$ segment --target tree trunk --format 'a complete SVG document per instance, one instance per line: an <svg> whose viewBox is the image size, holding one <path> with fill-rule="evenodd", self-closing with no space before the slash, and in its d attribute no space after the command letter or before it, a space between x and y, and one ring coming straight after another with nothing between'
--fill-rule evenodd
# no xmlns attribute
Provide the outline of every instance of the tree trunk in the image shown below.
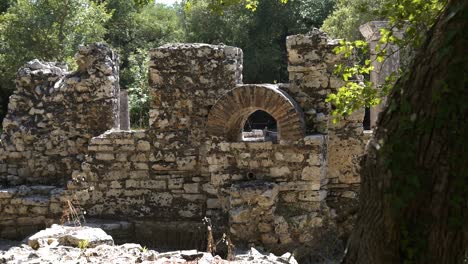
<svg viewBox="0 0 468 264"><path fill-rule="evenodd" d="M468 259L468 93L468 0L452 0L438 19L418 53L408 73L398 81L388 99L387 105L378 121L374 139L368 145L367 153L362 162L362 179L359 216L349 241L344 263L384 264L389 263L436 263L441 264L462 263Z"/></svg>

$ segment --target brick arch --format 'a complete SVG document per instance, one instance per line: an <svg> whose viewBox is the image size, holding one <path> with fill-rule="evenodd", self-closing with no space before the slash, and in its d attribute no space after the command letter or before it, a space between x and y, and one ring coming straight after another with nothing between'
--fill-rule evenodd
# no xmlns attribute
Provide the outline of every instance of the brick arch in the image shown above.
<svg viewBox="0 0 468 264"><path fill-rule="evenodd" d="M238 85L223 96L216 103L211 109L208 117L207 128L207 135L224 137L229 141L239 141L244 124L249 116L254 112L258 110L263 110L272 116L277 122L279 140L284 141L295 141L304 137L305 133L305 126L302 111L295 101L285 92L276 85Z"/></svg>

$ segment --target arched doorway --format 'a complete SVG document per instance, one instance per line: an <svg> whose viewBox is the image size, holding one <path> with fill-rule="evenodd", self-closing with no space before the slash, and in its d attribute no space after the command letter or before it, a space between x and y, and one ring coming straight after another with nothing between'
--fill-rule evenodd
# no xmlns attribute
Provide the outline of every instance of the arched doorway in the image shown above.
<svg viewBox="0 0 468 264"><path fill-rule="evenodd" d="M242 141L242 133L246 123L250 116L260 110L267 113L276 121L277 141L295 141L304 137L305 133L305 127L302 111L294 100L285 92L280 89L275 85L263 85L240 85L231 90L218 100L209 113L207 125L207 135L224 137L227 141Z"/></svg>

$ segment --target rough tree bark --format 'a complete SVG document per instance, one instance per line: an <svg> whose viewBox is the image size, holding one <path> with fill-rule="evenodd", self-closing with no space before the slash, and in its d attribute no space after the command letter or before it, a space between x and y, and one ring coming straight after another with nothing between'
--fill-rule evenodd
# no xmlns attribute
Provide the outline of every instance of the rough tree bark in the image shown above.
<svg viewBox="0 0 468 264"><path fill-rule="evenodd" d="M468 244L468 116L468 0L451 0L430 32L425 43L420 49L408 73L398 81L389 97L387 106L379 119L374 139L369 143L366 156L363 160L361 174L362 179L359 216L349 241L347 251L343 263L448 263L462 263L467 260Z"/></svg>

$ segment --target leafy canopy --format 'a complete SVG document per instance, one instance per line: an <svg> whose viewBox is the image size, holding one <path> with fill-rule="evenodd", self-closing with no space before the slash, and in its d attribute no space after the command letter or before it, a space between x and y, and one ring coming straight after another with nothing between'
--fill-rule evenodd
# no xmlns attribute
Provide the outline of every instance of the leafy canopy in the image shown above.
<svg viewBox="0 0 468 264"><path fill-rule="evenodd" d="M394 52L404 50L413 49L419 47L424 40L428 31L435 22L437 17L443 9L447 2L446 0L394 0L386 2L378 12L381 17L388 19L389 23L388 27L380 29L380 38L379 43L375 48L375 57L377 61L382 63ZM327 101L332 103L335 107L333 113L335 122L357 110L379 104L384 96L386 96L393 86L398 74L406 74L401 70L388 76L384 85L378 90L372 82L360 80L352 80L351 77L366 75L370 73L373 69L369 60L356 61L352 66L346 66L342 65L337 67L336 72L340 74L345 82L344 86L338 89L337 93L333 93L328 96ZM353 41L341 41L341 45L335 49L336 54L341 54L346 58L350 58L356 53L360 53L368 56L369 51L366 43L360 40ZM397 34L397 29L401 29L405 32L402 37ZM324 24L325 29L328 24Z"/></svg>
<svg viewBox="0 0 468 264"><path fill-rule="evenodd" d="M244 52L244 70L243 75L245 82L253 83L278 82L288 81L287 56L285 42L287 35L306 33L314 27L319 27L333 8L333 0L309 0L281 1L277 0L269 1L259 1L255 8L255 12L247 8L244 1L231 1L229 5L219 5L219 2L206 0L191 0L189 9L185 8L185 18L184 23L188 42L201 42L213 44L225 44L240 47ZM215 4L222 10L222 14L212 9Z"/></svg>

